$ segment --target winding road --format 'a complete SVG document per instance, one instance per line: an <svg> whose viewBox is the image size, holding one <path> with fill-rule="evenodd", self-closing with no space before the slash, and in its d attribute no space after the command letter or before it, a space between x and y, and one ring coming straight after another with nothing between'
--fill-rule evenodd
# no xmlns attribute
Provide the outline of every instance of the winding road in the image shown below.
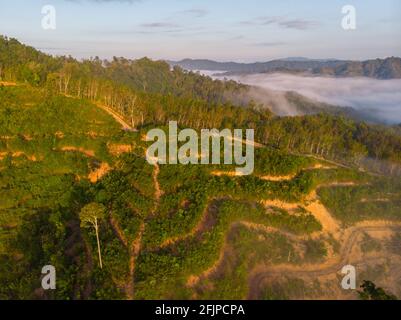
<svg viewBox="0 0 401 320"><path fill-rule="evenodd" d="M348 233L345 237L341 251L339 255L320 264L289 265L291 264L259 267L264 271L257 272L249 279L249 299L257 299L261 288L265 280L269 280L285 276L296 278L303 278L307 277L312 278L316 278L327 275L338 273L343 267L351 262L352 251L355 245L357 244L359 236L367 232L374 232L401 231L401 223L391 222L383 221L385 222L371 222L373 226L365 225L357 226L349 228L346 232ZM364 265L383 259L395 257L396 256L388 253L383 253L382 256L376 256L371 258L367 258L361 261L353 262L353 265ZM369 222L365 222L365 224L369 224Z"/></svg>

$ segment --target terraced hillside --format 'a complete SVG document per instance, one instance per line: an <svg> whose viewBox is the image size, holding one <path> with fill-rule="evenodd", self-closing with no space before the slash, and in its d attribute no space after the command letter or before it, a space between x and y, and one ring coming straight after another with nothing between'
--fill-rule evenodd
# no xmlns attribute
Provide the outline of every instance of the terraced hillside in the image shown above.
<svg viewBox="0 0 401 320"><path fill-rule="evenodd" d="M358 280L372 280L401 296L400 270L401 220L401 191L399 178L374 175L308 155L296 155L269 147L259 146L255 151L256 169L252 176L235 176L233 166L211 166L149 165L145 159L146 142L141 140L152 124L134 131L119 114L112 113L107 105L97 105L83 99L69 97L26 85L4 85L0 86L0 200L0 298L109 299L247 299L281 299L357 297L355 293L344 292L340 287L339 272L344 264L355 264L362 272ZM94 203L103 208L105 215L100 221L99 234L104 268L100 268L95 229L81 227L79 215L83 208ZM40 289L41 267L48 264L55 265L58 276L58 290L49 293Z"/></svg>

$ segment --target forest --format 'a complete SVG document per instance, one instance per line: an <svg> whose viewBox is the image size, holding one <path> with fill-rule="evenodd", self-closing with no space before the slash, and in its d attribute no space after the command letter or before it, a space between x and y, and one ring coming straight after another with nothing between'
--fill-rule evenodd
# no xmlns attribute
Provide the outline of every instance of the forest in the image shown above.
<svg viewBox="0 0 401 320"><path fill-rule="evenodd" d="M196 129L209 128L251 128L256 130L256 139L269 146L282 150L302 154L312 154L335 160L342 161L392 175L400 173L401 151L401 140L400 131L396 128L374 125L356 121L345 117L322 114L294 117L277 117L272 114L268 106L256 105L252 100L246 105L237 105L229 99L233 94L237 96L246 95L248 87L231 81L219 81L191 72L187 72L177 67L172 68L165 62L146 59L132 60L114 57L112 61L103 61L96 57L90 60L78 61L70 57L51 57L32 48L21 44L16 40L2 37L0 41L0 78L4 81L19 81L57 94L84 99L110 107L130 123L133 129L140 129L150 124L164 125L175 119L181 127L188 127Z"/></svg>
<svg viewBox="0 0 401 320"><path fill-rule="evenodd" d="M145 58L138 60L120 58L104 61L97 58L79 61L69 57L48 56L13 39L0 37L0 299L234 299L245 299L254 293L247 284L247 278L255 266L264 263L287 263L294 267L300 263L318 263L337 250L340 242L329 235L327 222L314 212L317 205L326 206L341 227L351 226L365 219L397 221L401 219L401 190L399 182L401 171L401 135L397 128L379 126L325 113L293 117L278 117L267 106L254 103L238 104L229 97L247 94L248 87L231 81L219 81ZM149 144L142 137L152 128L165 128L170 121L177 121L180 128L255 129L255 141L260 144L255 150L255 170L251 176L235 176L233 165L196 166L152 165L145 160L145 151ZM44 291L40 286L41 267L48 264L55 266L58 274L56 291ZM228 246L232 255L222 267L220 277L210 277L208 271L213 270ZM261 299L278 295L265 288L257 297ZM117 117L129 126L122 129Z"/></svg>

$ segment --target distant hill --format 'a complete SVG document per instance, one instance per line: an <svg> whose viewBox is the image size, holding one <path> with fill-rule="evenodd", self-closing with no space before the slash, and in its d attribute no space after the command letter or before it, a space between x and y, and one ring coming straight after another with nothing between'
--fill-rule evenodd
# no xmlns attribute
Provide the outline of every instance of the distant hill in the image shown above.
<svg viewBox="0 0 401 320"><path fill-rule="evenodd" d="M281 61L300 61L298 62L313 61L323 62L332 61L338 61L338 59L312 59L304 57L287 57L289 58L278 59Z"/></svg>
<svg viewBox="0 0 401 320"><path fill-rule="evenodd" d="M321 67L334 67L340 65L343 61L331 60L327 60L323 61L319 60L311 60L304 58L303 59L297 58L290 58L282 60L274 60L267 62L246 63L226 62L218 62L210 60L199 60L185 59L177 62L169 61L170 65L177 65L185 69L192 70L200 70L223 71L230 73L259 73L270 72L285 69L296 71L301 71L312 70Z"/></svg>
<svg viewBox="0 0 401 320"><path fill-rule="evenodd" d="M313 73L317 74L338 76L347 77L363 76L368 77L380 79L392 79L401 78L401 58L391 57L392 58L370 60L361 62L355 61L342 63L334 67L329 67L323 66L319 68L313 70Z"/></svg>
<svg viewBox="0 0 401 320"><path fill-rule="evenodd" d="M202 70L219 71L224 75L252 74L257 73L287 72L290 73L304 73L316 75L322 75L344 77L353 77L362 76L380 79L392 79L401 78L401 58L394 57L383 59L379 59L363 61L350 61L329 59L325 60L301 58L289 58L278 60L274 60L266 62L248 63L224 62L218 62L210 60L197 60L185 59L177 62L169 61L170 65L176 66L177 65L188 70Z"/></svg>

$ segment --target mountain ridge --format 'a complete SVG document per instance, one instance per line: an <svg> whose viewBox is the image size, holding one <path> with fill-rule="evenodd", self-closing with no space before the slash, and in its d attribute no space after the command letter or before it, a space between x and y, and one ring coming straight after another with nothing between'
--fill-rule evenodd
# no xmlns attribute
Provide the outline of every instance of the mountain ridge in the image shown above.
<svg viewBox="0 0 401 320"><path fill-rule="evenodd" d="M311 75L317 75L343 77L358 77L362 76L379 79L397 79L401 78L401 58L397 57L388 57L384 59L374 59L361 61L326 59L290 58L281 59L264 62L247 63L227 62L221 62L205 59L186 59L179 61L166 61L172 66L179 66L188 70L203 70L218 71L223 75L229 75L282 72L289 73L305 73Z"/></svg>

